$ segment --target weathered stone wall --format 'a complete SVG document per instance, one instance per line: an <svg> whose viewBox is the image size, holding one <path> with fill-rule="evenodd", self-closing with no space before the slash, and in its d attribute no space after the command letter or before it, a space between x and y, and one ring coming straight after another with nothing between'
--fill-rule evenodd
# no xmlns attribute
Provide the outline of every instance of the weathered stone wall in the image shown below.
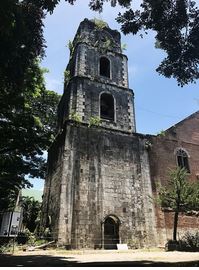
<svg viewBox="0 0 199 270"><path fill-rule="evenodd" d="M70 73L71 79L65 83L63 95L58 108L59 129L61 129L63 124L66 119L71 119L71 115L75 113L80 117L82 122L89 124L90 118L93 117L100 116L100 94L104 92L112 94L115 102L115 117L114 121L102 121L102 126L113 129L125 131L130 133L135 132L134 94L132 90L128 88L128 78L127 57L121 53L121 49L120 36L119 32L109 29L111 28L98 29L94 23L85 19L80 25L74 40L74 49L69 62L67 69ZM101 56L108 58L110 62L110 77L100 76L100 58ZM107 40L111 42L107 49L103 47Z"/></svg>
<svg viewBox="0 0 199 270"><path fill-rule="evenodd" d="M61 179L63 172L64 144L65 146L65 131L64 131L58 135L50 148L48 152L48 166L47 175L45 181L43 197L42 204L42 225L51 229L54 238L57 239L59 230L58 225L59 220L60 204L61 181Z"/></svg>
<svg viewBox="0 0 199 270"><path fill-rule="evenodd" d="M199 148L196 141L192 142L192 136L189 137L190 141L182 141L180 132L175 135L178 139L173 138L173 131L169 130L165 136L145 136L137 134L132 134L94 127L88 128L88 125L81 124L77 126L73 124L67 124L63 131L62 135L58 136L49 153L49 170L45 188L45 203L48 198L48 213L52 218L52 226L59 243L71 245L75 248L92 248L101 246L103 237L102 223L106 216L111 215L117 216L121 222L119 231L121 242L128 243L131 247L157 244L164 245L167 240L172 238L173 224L173 213L163 212L159 208L155 208L155 213L148 197L156 192L156 186L159 181L166 186L168 179L168 169L176 169L176 162L175 149L181 147L189 153L189 163L191 172L189 176L190 181L196 180L198 174ZM199 224L198 218L191 216L179 215L178 237L182 236L185 232L197 230ZM146 151L145 144L148 139L153 146ZM187 128L192 129L193 119L190 126L186 123ZM148 159L149 152L150 168Z"/></svg>
<svg viewBox="0 0 199 270"><path fill-rule="evenodd" d="M121 223L119 230L120 239L122 243L127 243L131 247L151 246L156 244L155 237L156 235L154 211L148 195L151 194L151 187L149 175L148 158L147 153L144 147L144 140L135 135L129 135L124 133L105 130L99 127L93 127L89 128L85 125L76 126L69 123L66 127L66 138L63 156L63 161L62 172L58 179L55 173L51 175L53 181L57 183L52 184L51 195L55 202L51 201L51 214L53 219L55 204L60 201L60 206L58 226L59 230L58 237L59 244L66 244L70 245L74 248L90 248L101 247L103 237L102 224L106 216L111 215L117 216ZM55 186L60 186L60 191L58 194Z"/></svg>
<svg viewBox="0 0 199 270"><path fill-rule="evenodd" d="M88 78L98 80L105 83L110 83L116 85L120 87L124 87L128 88L127 65L127 58L125 55L112 52L113 51L107 51L106 53L102 52L100 52L98 48L93 47L87 44L81 43L80 43L76 49L77 58L78 58L76 71L75 76L85 76ZM106 77L100 76L100 70L99 59L103 56L104 56L109 59L111 65L110 68L110 78L107 79Z"/></svg>
<svg viewBox="0 0 199 270"><path fill-rule="evenodd" d="M75 77L71 82L68 87L62 98L59 108L60 115L62 115L60 125L63 125L63 121L67 119L71 119L71 115L75 112L81 118L81 122L89 124L91 117L100 117L100 94L104 92L111 93L115 101L115 121L101 120L101 126L112 129L124 131L131 133L135 131L134 110L134 97L133 92L129 89L118 87L114 85L102 83L97 81L93 81L86 78ZM70 103L69 107L64 104Z"/></svg>

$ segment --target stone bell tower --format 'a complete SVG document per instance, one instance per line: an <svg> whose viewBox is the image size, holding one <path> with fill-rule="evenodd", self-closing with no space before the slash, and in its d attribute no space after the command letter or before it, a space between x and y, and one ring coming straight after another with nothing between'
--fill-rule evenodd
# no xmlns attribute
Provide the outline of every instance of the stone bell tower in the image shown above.
<svg viewBox="0 0 199 270"><path fill-rule="evenodd" d="M45 184L43 206L44 224L50 227L54 238L61 244L74 248L115 248L117 243L126 243L131 247L138 247L149 245L155 236L155 226L153 206L150 202L148 196L151 192L151 186L149 172L148 156L144 146L144 140L135 133L135 122L133 96L133 91L129 89L128 81L127 58L122 52L119 32L111 29L101 22L85 19L80 25L73 41L70 45L71 53L69 63L65 72L65 79L64 92L58 108L58 133L54 142L49 150L47 179Z"/></svg>
<svg viewBox="0 0 199 270"><path fill-rule="evenodd" d="M77 33L71 46L71 57L68 65L66 69L67 79L64 94L59 106L59 125L61 129L66 118L71 120L73 115L79 116L82 123L89 124L92 117L101 117L101 127L129 132L135 132L134 110L133 101L133 92L129 89L128 82L127 57L123 54L121 50L120 33L107 27L101 27L89 20L84 20L79 27Z"/></svg>

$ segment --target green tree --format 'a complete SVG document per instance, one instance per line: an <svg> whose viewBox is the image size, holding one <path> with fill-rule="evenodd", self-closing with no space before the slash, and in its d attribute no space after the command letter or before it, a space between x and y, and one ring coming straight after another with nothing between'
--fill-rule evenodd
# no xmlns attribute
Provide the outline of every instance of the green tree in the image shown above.
<svg viewBox="0 0 199 270"><path fill-rule="evenodd" d="M7 100L9 105L11 106L17 103L23 102L23 97L22 93L28 89L31 92L34 85L31 78L26 78L31 69L33 73L35 69L35 58L44 56L44 48L45 46L43 36L43 27L44 11L35 5L34 1L2 0L0 8L0 64L0 90L3 95L4 99L1 96L0 102Z"/></svg>
<svg viewBox="0 0 199 270"><path fill-rule="evenodd" d="M141 37L150 30L156 31L156 47L164 50L167 56L161 63L157 69L156 69L158 73L163 75L168 78L173 77L178 80L178 84L182 86L191 82L196 81L199 77L199 11L195 1L187 0L144 0L140 1L140 8L135 10L132 6L133 0L110 0L113 7L118 3L118 4L126 8L125 12L123 14L119 13L117 19L116 17L117 22L121 24L121 29L124 34L130 34L128 33L136 34L140 33ZM98 1L93 0L89 3L92 10L102 11L105 0Z"/></svg>
<svg viewBox="0 0 199 270"><path fill-rule="evenodd" d="M31 177L39 177L44 178L45 170L45 161L42 156L44 151L51 144L56 127L56 112L59 99L58 94L46 90L43 75L44 71L39 66L39 61L44 55L45 43L43 37L43 22L45 10L42 6L45 1L13 0L2 0L0 7L0 106L0 201L0 211L10 208L12 209L19 190L24 187L31 187L30 182L24 177L28 174Z"/></svg>
<svg viewBox="0 0 199 270"><path fill-rule="evenodd" d="M30 232L34 232L36 228L37 224L37 219L39 215L41 208L41 203L33 198L34 197L23 196L21 200L21 206L23 210L23 224Z"/></svg>
<svg viewBox="0 0 199 270"><path fill-rule="evenodd" d="M26 176L27 175L32 178L37 177L44 178L46 167L46 161L43 157L43 153L52 142L56 131L56 119L57 105L60 97L56 92L45 90L45 87L43 75L44 71L40 69L37 61L36 60L34 68L27 71L25 78L30 79L32 85L31 87L32 91L29 91L29 88L23 90L23 99L19 102L16 101L11 104L6 102L3 97L3 95L0 91L1 103L2 105L0 113L0 135L1 139L0 144L0 199L1 197L0 211L14 207L14 202L18 194L19 189L31 186Z"/></svg>
<svg viewBox="0 0 199 270"><path fill-rule="evenodd" d="M173 240L176 241L178 223L178 219L179 213L184 213L198 211L199 209L199 183L190 183L187 178L188 174L185 168L179 167L175 170L170 171L170 178L167 186L159 187L158 192L157 201L164 211L166 209L174 212L173 233Z"/></svg>
<svg viewBox="0 0 199 270"><path fill-rule="evenodd" d="M133 35L138 34L142 37L151 30L156 32L156 46L165 52L166 56L157 69L157 72L169 78L174 77L178 82L178 84L182 86L191 82L195 82L199 77L199 71L198 67L199 61L199 11L198 6L195 1L189 0L141 0L139 9L133 8L133 0L89 0L89 6L91 10L101 12L105 2L109 2L113 8L118 4L123 8L124 12L118 14L117 22L121 24L121 31L125 34L133 33ZM61 0L2 0L0 11L0 38L1 42L0 59L0 63L6 63L0 67L0 79L6 78L15 83L23 82L23 75L26 68L31 66L32 60L39 56L43 57L45 44L43 36L43 19L46 11L51 13ZM70 4L74 4L77 0L64 0ZM1 75L1 71L3 71L3 78Z"/></svg>

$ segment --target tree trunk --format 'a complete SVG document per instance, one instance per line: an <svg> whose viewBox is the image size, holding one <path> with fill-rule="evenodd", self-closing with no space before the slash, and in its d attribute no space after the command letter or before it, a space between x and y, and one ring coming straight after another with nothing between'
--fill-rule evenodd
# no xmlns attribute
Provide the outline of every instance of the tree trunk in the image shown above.
<svg viewBox="0 0 199 270"><path fill-rule="evenodd" d="M176 241L177 239L177 233L178 219L179 212L175 212L174 215L174 219L173 234L173 240Z"/></svg>

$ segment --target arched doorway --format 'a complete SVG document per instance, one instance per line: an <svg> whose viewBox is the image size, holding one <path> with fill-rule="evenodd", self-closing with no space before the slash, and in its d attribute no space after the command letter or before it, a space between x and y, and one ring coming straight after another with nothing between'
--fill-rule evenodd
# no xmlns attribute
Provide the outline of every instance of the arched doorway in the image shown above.
<svg viewBox="0 0 199 270"><path fill-rule="evenodd" d="M117 243L119 243L119 219L117 217L113 216L107 216L109 217L105 218L103 225L104 225L104 249L117 249Z"/></svg>

